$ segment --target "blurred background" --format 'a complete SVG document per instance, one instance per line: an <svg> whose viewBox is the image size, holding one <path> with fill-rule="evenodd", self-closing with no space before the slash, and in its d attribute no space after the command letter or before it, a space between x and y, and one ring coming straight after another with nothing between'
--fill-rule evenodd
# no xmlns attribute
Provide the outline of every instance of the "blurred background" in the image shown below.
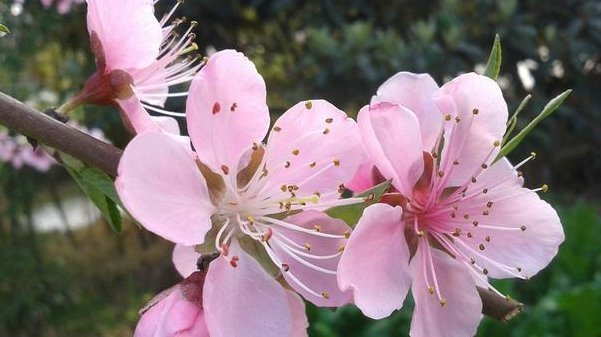
<svg viewBox="0 0 601 337"><path fill-rule="evenodd" d="M526 304L525 312L507 324L484 318L477 336L601 336L601 205L601 1L572 0L389 1L189 0L179 9L179 15L199 22L196 41L202 54L226 48L236 48L251 57L266 80L271 111L276 116L298 101L310 98L324 98L353 115L364 105L382 82L397 71L428 72L441 84L460 73L483 69L496 33L501 36L503 59L499 81L512 112L527 93L534 97L519 118L518 127L524 127L542 108L548 100L570 87L575 91L553 116L545 121L509 156L516 163L535 150L538 158L524 167L527 187L535 188L546 182L552 189L542 196L558 208L567 237L552 265L529 281L510 280L494 283L498 288ZM156 293L180 279L170 263L171 245L127 221L118 235L102 219L63 169L42 153L33 152L26 140L0 127L0 336L130 336L137 320L139 308ZM69 0L59 0L46 9L38 0L0 1L0 22L8 26L13 33L0 37L0 90L41 110L60 105L77 92L95 68L85 23L85 6ZM407 336L411 312L409 303L388 320L372 321L352 307L334 311L309 307L310 336ZM129 138L115 109L86 106L73 113L74 122L122 148ZM175 0L162 0L157 6L157 16L169 10ZM173 101L172 110L183 111L183 101Z"/></svg>

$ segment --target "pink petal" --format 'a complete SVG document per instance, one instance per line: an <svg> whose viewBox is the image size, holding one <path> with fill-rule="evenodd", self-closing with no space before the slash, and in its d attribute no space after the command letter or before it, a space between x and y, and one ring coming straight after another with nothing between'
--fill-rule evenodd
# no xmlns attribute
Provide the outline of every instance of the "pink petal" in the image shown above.
<svg viewBox="0 0 601 337"><path fill-rule="evenodd" d="M288 300L292 316L292 329L290 337L308 337L307 330L309 325L307 317L305 311L305 306L304 302L300 296L293 291L288 290L286 291L288 298Z"/></svg>
<svg viewBox="0 0 601 337"><path fill-rule="evenodd" d="M233 267L225 258L219 258L210 264L203 292L203 300L207 325L211 337L253 337L257 336L266 337L274 337L289 336L293 327L291 310L286 291L277 281L270 277L256 261L239 247L237 241L233 241L230 247L229 256L239 256L237 267Z"/></svg>
<svg viewBox="0 0 601 337"><path fill-rule="evenodd" d="M376 185L374 174L375 167L372 163L368 161L368 162L361 164L359 168L351 180L346 187L356 192L360 192L365 191Z"/></svg>
<svg viewBox="0 0 601 337"><path fill-rule="evenodd" d="M87 0L88 6L87 20L89 34L95 33L101 41L108 72L115 69L127 70L131 68L142 68L152 63L159 55L159 50L162 40L162 29L154 14L153 0L132 0L128 1L116 0Z"/></svg>
<svg viewBox="0 0 601 337"><path fill-rule="evenodd" d="M424 151L431 152L439 135L443 118L442 114L438 109L433 100L433 95L438 91L439 87L429 74L416 74L408 72L399 72L387 80L378 88L377 93L372 99L371 104L386 102L393 103L401 105L414 112L419 121Z"/></svg>
<svg viewBox="0 0 601 337"><path fill-rule="evenodd" d="M501 141L506 129L508 114L507 106L500 89L496 82L484 76L472 73L459 76L441 87L435 98L440 110L446 115L451 115L450 120L444 121L447 135L444 147L443 158L446 163L443 167L453 167L452 173L448 179L448 186L460 186L467 182L482 163L488 163L494 159L499 148L494 146L495 141ZM460 163L457 165L448 164L456 160ZM457 117L460 122L455 122ZM473 113L477 108L477 114Z"/></svg>
<svg viewBox="0 0 601 337"><path fill-rule="evenodd" d="M148 132L135 137L126 148L119 165L116 187L122 202L129 213L145 227L149 230L171 241L186 245L201 244L204 240L204 236L211 226L210 217L213 211L205 181L192 158L184 147L170 136L156 132Z"/></svg>
<svg viewBox="0 0 601 337"><path fill-rule="evenodd" d="M341 289L353 289L355 303L366 316L376 319L387 317L395 310L401 308L411 283L411 276L409 272L409 261L410 253L404 235L404 226L401 219L402 208L378 203L367 208L350 238L339 263L338 280Z"/></svg>
<svg viewBox="0 0 601 337"><path fill-rule="evenodd" d="M369 156L385 178L392 179L392 183L403 195L410 195L413 188L423 171L423 146L418 121L414 113L401 106L387 103L381 103L374 106L366 106L359 112L358 119L359 126L364 144Z"/></svg>
<svg viewBox="0 0 601 337"><path fill-rule="evenodd" d="M298 195L309 195L318 192L322 194L337 191L340 184L345 184L350 181L359 166L365 159L357 124L343 112L325 100L312 100L305 102L300 102L284 113L275 123L267 143L265 164L269 173L268 180L269 187L277 193L281 193L280 186L284 184L289 185L293 184L299 186ZM332 197L339 198L339 194L333 193Z"/></svg>
<svg viewBox="0 0 601 337"><path fill-rule="evenodd" d="M116 99L121 111L121 116L125 126L129 130L133 133L136 134L142 133L148 131L160 131L161 129L158 125L143 107L139 99L134 94L127 99ZM168 124L168 128L173 129Z"/></svg>
<svg viewBox="0 0 601 337"><path fill-rule="evenodd" d="M298 246L293 248L307 254L318 256L335 256L346 243L347 239L325 238L310 234L283 228L274 228L274 234L269 243L282 263L289 266L289 272L282 272L289 285L306 299L317 306L336 307L341 306L350 302L351 292L341 292L338 286L335 273L338 265L339 256L326 259L312 258L296 254L297 257L320 268L334 272L334 274L322 272L306 265L294 258L290 252L290 248L285 248L285 245L292 246L286 239L293 241ZM338 235L343 235L352 231L345 222L339 219L334 219L321 212L310 210L284 218L284 221L303 228L314 229L316 225L321 227L321 232ZM293 277L297 279L314 292L320 296L317 296L307 291L295 281ZM307 243L311 249L297 247L304 247ZM324 297L323 293L328 293Z"/></svg>
<svg viewBox="0 0 601 337"><path fill-rule="evenodd" d="M266 102L266 90L264 80L258 73L253 63L247 59L244 55L233 50L224 50L214 54L196 76L191 85L187 102L187 114L188 130L200 160L215 172L223 172L222 166L227 166L228 171L237 172L238 161L245 152L252 148L253 143L261 143L269 128L269 114Z"/></svg>
<svg viewBox="0 0 601 337"><path fill-rule="evenodd" d="M531 277L550 263L564 239L564 235L560 220L555 210L535 193L521 186L521 179L506 159L496 163L481 175L474 189L481 190L488 187L488 192L466 201L459 203L458 213L465 209L465 213L471 213L469 230L472 234L472 238L460 237L456 245L469 256L474 258L479 266L488 270L488 276L496 278L518 277L527 278ZM486 183L494 180L503 182L493 187ZM478 221L478 226L474 227L471 221ZM488 209L488 215L482 214L484 209ZM490 207L486 206L490 202Z"/></svg>
<svg viewBox="0 0 601 337"><path fill-rule="evenodd" d="M190 276L193 272L197 271L197 261L201 254L197 253L194 246L188 246L177 244L174 248L172 256L172 260L176 269L184 278Z"/></svg>
<svg viewBox="0 0 601 337"><path fill-rule="evenodd" d="M443 307L436 293L430 294L424 275L431 275L428 261L422 249L418 249L411 262L411 271L414 278L412 289L415 306L411 324L410 337L461 337L474 336L481 317L482 304L474 282L467 267L441 251L427 247L431 251L432 259L441 295L446 302Z"/></svg>
<svg viewBox="0 0 601 337"><path fill-rule="evenodd" d="M176 135L180 135L180 130L179 125L176 119L172 117L164 116L151 116L152 121L162 130L168 133L170 133Z"/></svg>

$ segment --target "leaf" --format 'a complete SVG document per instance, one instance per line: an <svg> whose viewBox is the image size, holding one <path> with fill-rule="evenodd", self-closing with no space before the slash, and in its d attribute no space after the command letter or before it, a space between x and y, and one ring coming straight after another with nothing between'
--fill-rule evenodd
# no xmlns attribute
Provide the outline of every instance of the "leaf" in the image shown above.
<svg viewBox="0 0 601 337"><path fill-rule="evenodd" d="M97 207L100 211L104 219L106 220L116 233L120 234L122 231L122 217L117 205L121 203L114 187L114 183L110 177L98 169L84 166L77 160L67 155L63 154L61 156L65 168L83 191Z"/></svg>
<svg viewBox="0 0 601 337"><path fill-rule="evenodd" d="M503 157L507 155L514 149L515 149L524 138L542 121L546 118L552 113L559 108L565 99L571 94L572 90L570 89L565 91L548 102L539 115L536 117L522 130L512 139L505 144L501 149L495 160L496 161Z"/></svg>
<svg viewBox="0 0 601 337"><path fill-rule="evenodd" d="M492 49L487 62L485 70L484 75L494 80L497 80L500 70L502 58L501 53L501 47L500 38L498 34L496 34Z"/></svg>
<svg viewBox="0 0 601 337"><path fill-rule="evenodd" d="M344 220L350 227L354 228L362 214L365 208L379 201L384 193L389 189L391 185L390 181L385 181L354 197L361 197L365 199L365 201L360 203L349 205L333 207L325 211L331 217Z"/></svg>
<svg viewBox="0 0 601 337"><path fill-rule="evenodd" d="M507 130L503 138L502 144L504 145L507 141L511 135L517 123L517 117L519 114L525 107L529 102L533 95L529 94L522 100L522 101L512 116L509 120L507 124Z"/></svg>
<svg viewBox="0 0 601 337"><path fill-rule="evenodd" d="M0 25L0 32L3 33L9 34L10 32L10 31L5 25L1 24Z"/></svg>

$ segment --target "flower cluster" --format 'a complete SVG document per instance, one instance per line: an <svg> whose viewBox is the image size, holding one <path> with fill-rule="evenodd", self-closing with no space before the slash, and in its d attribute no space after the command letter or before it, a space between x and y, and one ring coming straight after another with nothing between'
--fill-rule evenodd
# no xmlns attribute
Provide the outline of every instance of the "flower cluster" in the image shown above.
<svg viewBox="0 0 601 337"><path fill-rule="evenodd" d="M393 76L380 87L370 104L361 109L356 122L326 100L312 99L297 103L272 123L266 101L266 84L252 62L236 50L221 50L205 60L197 56L180 57L196 49L190 27L181 37L174 31L184 20L171 18L180 2L161 20L154 18L154 0L88 0L88 32L98 68L78 95L58 110L64 113L83 103L117 105L125 124L136 135L123 152L115 185L124 207L143 227L176 244L172 261L185 280L154 299L143 311L135 336L289 337L306 336L307 321L303 299L321 307L338 307L354 302L368 317L382 319L401 307L410 288L415 302L410 336L474 336L483 310L477 287L500 293L488 282L488 278L530 278L552 261L563 238L561 223L554 209L536 194L547 187L527 189L518 170L527 160L515 165L499 155L509 115L499 86L492 79L472 73L464 74L439 87L429 75L402 72ZM390 181L392 186L383 198L346 197L347 187L364 191L380 181ZM352 224L330 216L330 208L364 207L363 216ZM167 97L187 96L185 115L164 109ZM182 136L174 119L152 117L147 111L174 116L185 116L189 138ZM189 91L168 93L171 86L190 82ZM365 202L381 201L365 208Z"/></svg>

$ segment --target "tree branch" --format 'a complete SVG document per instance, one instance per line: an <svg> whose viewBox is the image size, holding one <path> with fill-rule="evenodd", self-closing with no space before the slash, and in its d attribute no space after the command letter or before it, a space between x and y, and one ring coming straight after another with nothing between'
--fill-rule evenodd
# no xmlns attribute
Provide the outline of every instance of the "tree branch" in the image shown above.
<svg viewBox="0 0 601 337"><path fill-rule="evenodd" d="M117 169L122 150L95 138L68 125L62 123L24 104L5 94L0 92L0 123L14 131L36 140L41 143L78 159L91 166L96 167L112 177L117 176Z"/></svg>
<svg viewBox="0 0 601 337"><path fill-rule="evenodd" d="M122 150L99 140L68 125L62 123L0 92L0 123L12 130L34 139L41 143L72 156L89 165L94 166L113 177L117 176L117 169ZM523 305L515 300L503 297L487 289L476 287L483 303L483 314L501 321L507 321L519 313Z"/></svg>

